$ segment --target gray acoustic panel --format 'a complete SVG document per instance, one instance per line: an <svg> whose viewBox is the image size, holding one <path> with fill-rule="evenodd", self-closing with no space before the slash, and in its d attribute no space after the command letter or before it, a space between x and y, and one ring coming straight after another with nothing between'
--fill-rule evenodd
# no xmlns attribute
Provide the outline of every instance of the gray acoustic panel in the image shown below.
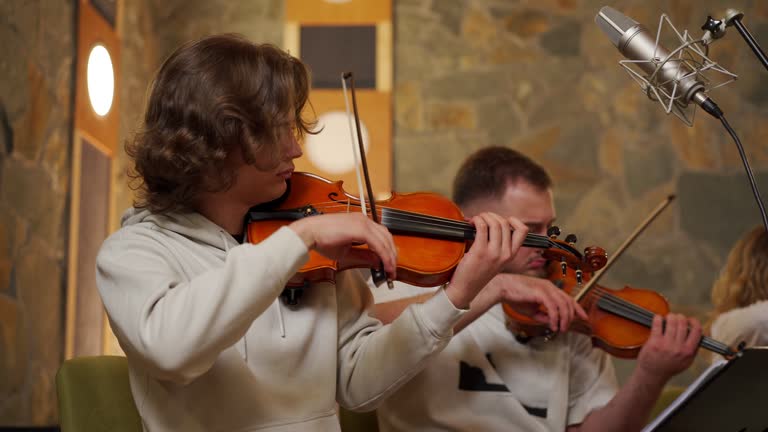
<svg viewBox="0 0 768 432"><path fill-rule="evenodd" d="M302 26L300 30L300 57L310 67L312 74L312 83L314 88L337 89L342 87L340 78L341 73L351 71L354 75L356 88L376 88L376 26Z"/></svg>

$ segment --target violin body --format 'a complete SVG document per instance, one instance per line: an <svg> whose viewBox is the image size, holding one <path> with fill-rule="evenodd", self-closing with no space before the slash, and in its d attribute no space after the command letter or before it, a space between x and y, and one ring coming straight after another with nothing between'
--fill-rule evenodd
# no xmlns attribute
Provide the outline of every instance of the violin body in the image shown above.
<svg viewBox="0 0 768 432"><path fill-rule="evenodd" d="M615 299L619 299L663 316L669 313L668 301L661 294L650 290L625 287L619 290L608 289L597 285L580 303L589 317L588 321L578 318L573 320L569 329L591 337L593 345L602 349L614 356L622 358L636 358L640 350L650 336L650 328L613 313L606 309L616 304ZM508 319L507 326L515 334L524 338L541 337L548 339L555 336L548 325L539 322L505 304L503 308ZM548 267L550 280L571 296L575 296L581 288L572 268L568 268L564 277L559 265L551 262ZM587 282L590 276L585 276L583 282Z"/></svg>
<svg viewBox="0 0 768 432"><path fill-rule="evenodd" d="M343 190L342 181L331 181L312 174L297 172L292 176L287 194L266 214L251 215L251 220L246 229L248 241L257 244L282 227L301 217L310 217L315 214L340 213L360 213L360 200ZM468 247L466 241L440 239L429 236L404 234L390 228L397 250L397 279L416 286L434 287L448 282ZM419 213L464 222L462 211L449 199L433 193L415 193L401 194L393 193L389 199L376 202L377 211L383 223L387 226L387 219L396 210ZM367 249L366 245L352 246L350 253L336 262L312 250L309 260L289 282L288 286L303 286L308 282L335 281L335 272L355 268L369 268L373 265L367 257L355 253L355 249Z"/></svg>

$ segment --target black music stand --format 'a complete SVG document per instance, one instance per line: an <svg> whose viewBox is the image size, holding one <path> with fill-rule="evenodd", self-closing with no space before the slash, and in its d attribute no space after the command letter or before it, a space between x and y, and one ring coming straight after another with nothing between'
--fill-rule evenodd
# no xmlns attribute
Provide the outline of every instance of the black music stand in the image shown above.
<svg viewBox="0 0 768 432"><path fill-rule="evenodd" d="M642 432L688 432L692 431L759 432L768 431L768 347L756 347L743 350L740 356L707 369L689 388L652 422Z"/></svg>

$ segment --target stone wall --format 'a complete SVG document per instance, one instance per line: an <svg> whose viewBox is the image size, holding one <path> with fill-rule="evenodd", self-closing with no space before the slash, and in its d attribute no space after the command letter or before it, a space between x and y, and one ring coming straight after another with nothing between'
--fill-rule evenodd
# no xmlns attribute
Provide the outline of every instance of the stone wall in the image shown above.
<svg viewBox="0 0 768 432"><path fill-rule="evenodd" d="M72 1L35 1L0 1L0 87L0 426L57 424L57 416L54 377L63 356L66 267L66 246L71 155L74 36L74 6Z"/></svg>
<svg viewBox="0 0 768 432"><path fill-rule="evenodd" d="M617 65L621 56L593 22L596 12L607 3L655 31L662 11L667 13L674 24L698 37L707 14L723 17L723 2L690 0L641 0L613 2L582 0L507 1L501 0L405 0L395 2L395 175L397 191L432 190L449 194L452 179L464 156L486 145L502 145L520 150L542 163L554 177L559 226L580 236L579 246L599 245L612 252L665 196L674 193L679 197L629 249L602 281L605 286L619 288L625 285L654 289L667 296L673 309L705 318L709 307L709 291L729 248L739 236L760 221L735 145L718 121L699 111L692 129L672 116L666 116L658 103L649 101L632 79ZM739 75L738 81L711 93L743 140L755 172L768 170L768 128L765 121L768 105L765 71L734 29L711 47L711 57ZM768 44L768 3L734 0L727 5L745 11L745 22L757 40ZM620 375L625 378L632 362L620 362ZM768 195L768 176L759 176L764 193ZM679 378L682 383L692 378L690 373Z"/></svg>

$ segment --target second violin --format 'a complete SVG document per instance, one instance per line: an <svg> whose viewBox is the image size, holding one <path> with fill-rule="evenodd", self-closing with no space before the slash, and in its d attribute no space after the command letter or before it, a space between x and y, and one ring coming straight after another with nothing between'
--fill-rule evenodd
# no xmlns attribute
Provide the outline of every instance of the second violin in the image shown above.
<svg viewBox="0 0 768 432"><path fill-rule="evenodd" d="M627 286L617 291L593 283L591 289L583 290L586 284L593 277L592 272L550 262L547 267L549 280L577 300L588 314L588 320L574 319L569 330L573 330L591 337L594 345L617 357L624 358L636 358L640 350L650 336L650 331L654 315L666 316L670 311L668 301L660 294L652 290L633 288ZM520 338L526 339L534 337L552 338L554 334L547 326L516 310L504 303L503 308L508 320L508 328ZM705 336L700 341L701 347L729 358L736 354L729 346Z"/></svg>

